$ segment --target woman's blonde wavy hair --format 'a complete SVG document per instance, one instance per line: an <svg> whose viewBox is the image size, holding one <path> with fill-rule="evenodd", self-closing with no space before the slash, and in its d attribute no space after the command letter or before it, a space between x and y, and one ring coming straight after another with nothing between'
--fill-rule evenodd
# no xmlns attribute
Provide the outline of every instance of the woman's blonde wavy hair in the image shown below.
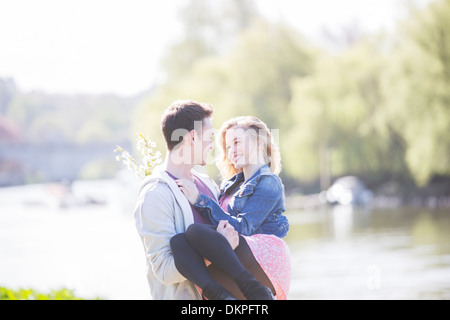
<svg viewBox="0 0 450 320"><path fill-rule="evenodd" d="M223 180L227 180L236 174L242 171L235 168L231 161L228 158L226 148L226 131L233 128L241 128L245 130L252 129L257 135L258 143L263 155L265 162L270 168L272 172L278 175L281 170L281 158L279 148L276 144L271 131L270 131L265 123L256 117L252 116L240 116L231 119L225 122L224 123L219 131L217 141L217 149L219 152L216 162L221 174Z"/></svg>

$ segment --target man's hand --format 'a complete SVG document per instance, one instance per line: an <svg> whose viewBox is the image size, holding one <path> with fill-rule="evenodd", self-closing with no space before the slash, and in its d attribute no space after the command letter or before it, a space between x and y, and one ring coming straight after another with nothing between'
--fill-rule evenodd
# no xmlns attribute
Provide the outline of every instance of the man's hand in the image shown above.
<svg viewBox="0 0 450 320"><path fill-rule="evenodd" d="M231 246L233 250L239 245L239 237L238 233L234 228L229 222L225 220L220 220L218 226L216 230L220 233L227 239Z"/></svg>

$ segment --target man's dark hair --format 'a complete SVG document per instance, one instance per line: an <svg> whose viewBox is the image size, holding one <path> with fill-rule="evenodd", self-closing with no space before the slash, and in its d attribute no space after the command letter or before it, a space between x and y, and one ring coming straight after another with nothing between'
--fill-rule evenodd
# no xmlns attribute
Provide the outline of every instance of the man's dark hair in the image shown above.
<svg viewBox="0 0 450 320"><path fill-rule="evenodd" d="M183 129L189 132L194 129L195 121L203 121L203 119L211 117L213 112L211 105L206 103L200 103L193 100L179 100L172 103L163 114L161 120L161 129L165 139L168 149L171 150L183 140L181 136L175 137L179 139L174 139L173 134L177 129Z"/></svg>

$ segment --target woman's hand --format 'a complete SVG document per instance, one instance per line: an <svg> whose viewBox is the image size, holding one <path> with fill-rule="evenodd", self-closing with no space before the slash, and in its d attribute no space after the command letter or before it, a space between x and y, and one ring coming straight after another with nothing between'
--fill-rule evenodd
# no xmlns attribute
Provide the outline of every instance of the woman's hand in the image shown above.
<svg viewBox="0 0 450 320"><path fill-rule="evenodd" d="M220 233L227 239L231 246L233 250L239 245L239 237L238 233L234 228L229 222L225 220L220 220L216 230Z"/></svg>
<svg viewBox="0 0 450 320"><path fill-rule="evenodd" d="M184 179L177 179L179 180L175 180L175 181L180 189L186 197L190 204L194 205L196 202L199 196L199 192L195 184L191 181Z"/></svg>

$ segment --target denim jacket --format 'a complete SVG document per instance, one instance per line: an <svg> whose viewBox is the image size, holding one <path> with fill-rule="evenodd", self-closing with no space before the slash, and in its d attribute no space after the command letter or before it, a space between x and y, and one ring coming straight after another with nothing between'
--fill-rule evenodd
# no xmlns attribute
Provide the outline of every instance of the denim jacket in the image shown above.
<svg viewBox="0 0 450 320"><path fill-rule="evenodd" d="M281 238L287 235L289 224L287 217L282 215L285 210L284 200L285 202L284 187L280 178L271 171L268 165L264 165L248 180L244 182L244 176L242 172L235 175L223 185L219 196L219 200L226 195L226 192L235 186L243 182L241 186L235 191L228 204L228 213L224 211L216 201L201 193L197 200L195 207L199 213L207 218L213 223L217 225L220 220L227 220L235 229L240 234L246 235L261 234L272 234Z"/></svg>

